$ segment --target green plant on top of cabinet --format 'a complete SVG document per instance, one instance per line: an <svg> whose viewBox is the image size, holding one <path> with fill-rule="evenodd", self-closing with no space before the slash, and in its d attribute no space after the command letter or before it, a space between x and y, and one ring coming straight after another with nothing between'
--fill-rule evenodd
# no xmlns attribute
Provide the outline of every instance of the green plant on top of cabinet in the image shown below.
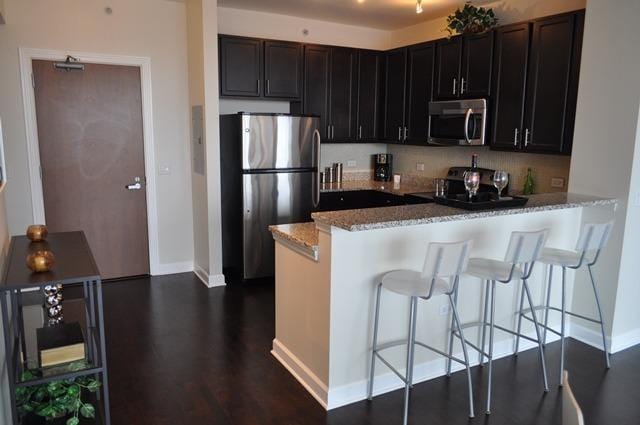
<svg viewBox="0 0 640 425"><path fill-rule="evenodd" d="M435 55L435 43L424 43L406 48L397 49L387 53L385 63L385 94L383 135L384 139L390 143L426 144L428 136L428 104L432 99L432 93Z"/></svg>
<svg viewBox="0 0 640 425"><path fill-rule="evenodd" d="M357 57L355 49L324 46L306 45L304 59L305 66L304 79L304 92L302 109L305 114L319 115L321 123L321 135L323 142L344 142L355 141L357 134L355 129L356 125L356 107L354 106L356 98L356 67Z"/></svg>
<svg viewBox="0 0 640 425"><path fill-rule="evenodd" d="M465 35L437 41L436 66L436 74L434 92L434 98L440 100L485 97L490 94L494 32Z"/></svg>
<svg viewBox="0 0 640 425"><path fill-rule="evenodd" d="M499 28L496 33L496 50L493 98L493 110L494 118L491 145L493 149L546 153L570 154L571 148L576 106L584 11L535 20L531 23L518 24Z"/></svg>
<svg viewBox="0 0 640 425"><path fill-rule="evenodd" d="M243 37L219 35L220 63L220 94L224 97L251 97L295 100L301 98L302 88L302 45L298 43L272 40L265 40Z"/></svg>

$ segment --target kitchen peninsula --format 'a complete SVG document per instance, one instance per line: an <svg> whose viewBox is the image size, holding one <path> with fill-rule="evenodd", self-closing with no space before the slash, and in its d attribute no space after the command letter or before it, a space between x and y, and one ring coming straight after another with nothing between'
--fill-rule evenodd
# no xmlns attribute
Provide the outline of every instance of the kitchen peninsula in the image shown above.
<svg viewBox="0 0 640 425"><path fill-rule="evenodd" d="M375 286L383 274L394 269L421 269L429 242L448 242L473 239L472 257L503 258L511 231L549 229L547 246L573 249L587 208L607 217L615 208L616 200L564 193L532 195L524 207L483 211L467 211L436 204L405 205L389 207L313 213L314 222L270 227L276 243L276 332L272 353L327 410L365 399L371 342ZM417 339L444 350L446 345L450 315L444 299L439 305L423 303L419 309ZM382 298L380 342L406 337L409 305L406 299L386 292ZM477 279L466 276L461 279L458 303L463 322L478 320L483 302L483 287ZM519 284L500 286L496 301L503 307L495 322L509 328L514 327ZM445 361L429 352L416 350L414 383L444 375ZM398 389L402 384L389 369L378 367L374 395ZM530 280L535 302L542 303L545 269L537 264ZM512 337L498 333L495 347L496 358L512 353ZM403 364L404 348L396 347L389 351L391 363L398 366ZM570 295L574 276L568 272L568 286ZM477 336L470 328L466 337L473 341ZM525 333L534 334L533 326L526 324ZM560 322L553 316L549 325L554 328ZM460 344L455 342L454 353L461 351ZM552 303L560 294L553 292ZM525 344L521 350L533 346Z"/></svg>

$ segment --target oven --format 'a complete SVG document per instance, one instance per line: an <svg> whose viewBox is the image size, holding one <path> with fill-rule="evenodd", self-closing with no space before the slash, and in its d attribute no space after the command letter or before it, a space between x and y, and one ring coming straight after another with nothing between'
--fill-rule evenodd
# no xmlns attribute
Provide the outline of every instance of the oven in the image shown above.
<svg viewBox="0 0 640 425"><path fill-rule="evenodd" d="M485 144L487 113L487 103L486 99L467 99L465 100L443 101L433 101L429 103L429 132L428 143L434 145L449 145L476 146Z"/></svg>

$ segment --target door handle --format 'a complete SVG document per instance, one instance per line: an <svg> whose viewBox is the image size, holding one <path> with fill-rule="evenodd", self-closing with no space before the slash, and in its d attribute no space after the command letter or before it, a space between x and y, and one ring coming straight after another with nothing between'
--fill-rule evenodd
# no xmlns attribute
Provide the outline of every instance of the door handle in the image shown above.
<svg viewBox="0 0 640 425"><path fill-rule="evenodd" d="M315 191L313 195L313 204L314 208L318 208L320 201L320 188L321 180L320 176L321 160L321 137L320 132L316 129L313 134L314 139L316 148L316 183L314 187Z"/></svg>
<svg viewBox="0 0 640 425"><path fill-rule="evenodd" d="M141 177L135 177L134 180L135 183L131 184L125 185L125 188L129 190L140 190L142 187Z"/></svg>
<svg viewBox="0 0 640 425"><path fill-rule="evenodd" d="M471 114L472 114L473 110L469 108L466 113L465 118L464 131L465 139L468 144L471 144L468 128Z"/></svg>

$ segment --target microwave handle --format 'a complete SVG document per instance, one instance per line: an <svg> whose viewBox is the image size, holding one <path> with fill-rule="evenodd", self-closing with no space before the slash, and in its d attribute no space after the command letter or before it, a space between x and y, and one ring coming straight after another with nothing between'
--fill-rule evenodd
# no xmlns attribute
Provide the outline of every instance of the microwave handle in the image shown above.
<svg viewBox="0 0 640 425"><path fill-rule="evenodd" d="M465 139L468 144L471 144L471 141L469 137L469 132L468 130L470 118L473 111L470 107L466 112L465 118L464 131Z"/></svg>

